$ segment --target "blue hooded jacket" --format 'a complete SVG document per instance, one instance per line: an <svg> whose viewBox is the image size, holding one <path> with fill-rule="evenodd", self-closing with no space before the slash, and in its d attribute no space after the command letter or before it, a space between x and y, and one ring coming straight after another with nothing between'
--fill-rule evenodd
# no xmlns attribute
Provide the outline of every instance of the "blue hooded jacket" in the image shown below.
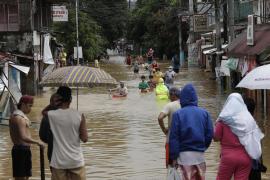
<svg viewBox="0 0 270 180"><path fill-rule="evenodd" d="M180 99L181 109L180 109L174 113L170 130L169 143L170 155L170 159L174 160L178 157L180 152L188 151L192 151L203 152L208 148L211 143L213 135L213 126L211 118L209 113L205 110L199 107L198 106L198 98L195 89L192 84L188 84L180 91Z"/></svg>

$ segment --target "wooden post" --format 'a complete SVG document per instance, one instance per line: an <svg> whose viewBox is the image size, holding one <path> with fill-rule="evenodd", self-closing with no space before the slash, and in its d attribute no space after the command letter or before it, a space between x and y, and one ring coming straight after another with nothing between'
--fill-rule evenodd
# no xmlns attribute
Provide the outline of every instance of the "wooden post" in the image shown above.
<svg viewBox="0 0 270 180"><path fill-rule="evenodd" d="M45 180L45 172L44 157L44 148L40 147L40 166L41 180Z"/></svg>

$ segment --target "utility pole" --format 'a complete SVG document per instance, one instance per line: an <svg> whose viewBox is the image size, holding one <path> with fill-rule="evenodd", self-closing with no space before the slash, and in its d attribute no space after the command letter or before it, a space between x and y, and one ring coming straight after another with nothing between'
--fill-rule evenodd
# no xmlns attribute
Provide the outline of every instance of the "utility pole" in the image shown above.
<svg viewBox="0 0 270 180"><path fill-rule="evenodd" d="M131 0L129 0L128 6L130 11L131 5Z"/></svg>
<svg viewBox="0 0 270 180"><path fill-rule="evenodd" d="M226 0L225 1L223 5L223 27L224 31L223 34L223 38L224 42L222 43L226 44L224 43L228 43L228 15L227 0ZM231 0L228 0L229 1Z"/></svg>
<svg viewBox="0 0 270 180"><path fill-rule="evenodd" d="M215 15L216 31L216 49L217 47L216 56L216 67L220 67L221 59L221 53L220 55L221 49L221 28L220 23L221 25L220 20L220 4L221 4L220 0L215 0Z"/></svg>
<svg viewBox="0 0 270 180"><path fill-rule="evenodd" d="M190 20L189 31L188 46L188 62L189 60L188 65L190 61L191 62L193 63L192 53L191 51L193 47L194 43L194 26L193 21L194 17L193 19L194 11L194 2L193 0L189 0L189 16Z"/></svg>
<svg viewBox="0 0 270 180"><path fill-rule="evenodd" d="M179 54L180 66L182 67L184 63L184 53L182 45L182 17L181 13L182 9L182 4L181 0L177 1L179 2L179 8L178 15L178 19L179 27L178 25L179 37Z"/></svg>
<svg viewBox="0 0 270 180"><path fill-rule="evenodd" d="M78 13L78 9L79 3L78 1L80 0L76 0L76 34L77 48L77 66L81 65L80 64L79 59L79 28ZM77 111L78 109L78 99L79 93L78 95L79 90L77 85Z"/></svg>
<svg viewBox="0 0 270 180"><path fill-rule="evenodd" d="M76 35L77 49L77 65L80 65L79 58L79 25L78 16L78 12L79 0L76 0Z"/></svg>
<svg viewBox="0 0 270 180"><path fill-rule="evenodd" d="M228 39L230 44L232 42L235 36L234 31L234 0L227 0L228 4L228 17L229 33L229 37Z"/></svg>

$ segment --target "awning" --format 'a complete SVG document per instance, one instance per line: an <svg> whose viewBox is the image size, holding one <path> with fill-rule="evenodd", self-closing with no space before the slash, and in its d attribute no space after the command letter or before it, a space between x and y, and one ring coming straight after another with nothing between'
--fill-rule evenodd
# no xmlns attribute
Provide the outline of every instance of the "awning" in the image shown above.
<svg viewBox="0 0 270 180"><path fill-rule="evenodd" d="M214 45L210 44L206 44L208 45L201 45L201 49L204 50L205 49L214 47Z"/></svg>
<svg viewBox="0 0 270 180"><path fill-rule="evenodd" d="M205 50L204 49L203 54L205 54L205 55L218 53L221 54L223 53L223 50L221 52L216 52L217 50L217 48L210 48L212 49ZM222 47L222 49L225 49L228 45L229 44L223 44Z"/></svg>
<svg viewBox="0 0 270 180"><path fill-rule="evenodd" d="M30 67L25 66L17 65L13 63L10 63L10 67L11 66L20 71L26 74L27 75L29 73Z"/></svg>
<svg viewBox="0 0 270 180"><path fill-rule="evenodd" d="M210 48L212 49L205 50L204 49L203 54L207 55L210 54L214 54L216 52L217 48Z"/></svg>
<svg viewBox="0 0 270 180"><path fill-rule="evenodd" d="M253 46L248 46L247 43L247 36L246 32L245 32L241 34L235 39L232 42L228 47L228 55L234 57L253 56L260 55L263 51L269 47L270 47L270 24L266 24L262 25L256 25L255 28L254 37L254 41L255 45Z"/></svg>

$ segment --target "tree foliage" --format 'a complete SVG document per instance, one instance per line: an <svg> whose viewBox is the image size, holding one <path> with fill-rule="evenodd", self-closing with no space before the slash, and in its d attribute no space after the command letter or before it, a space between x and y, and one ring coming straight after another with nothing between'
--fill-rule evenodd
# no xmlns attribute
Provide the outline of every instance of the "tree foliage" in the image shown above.
<svg viewBox="0 0 270 180"><path fill-rule="evenodd" d="M156 55L161 57L164 54L171 56L178 51L178 23L177 10L176 6L178 1L172 0L171 1L165 0L138 0L137 5L135 9L132 13L131 18L128 25L128 39L134 40L137 45L146 49L152 47L155 49Z"/></svg>
<svg viewBox="0 0 270 180"><path fill-rule="evenodd" d="M105 36L108 41L108 46L110 47L113 45L114 41L125 36L126 28L126 24L128 19L127 16L127 1L125 0L84 0L84 9L89 15L95 19L95 20L102 28L103 35Z"/></svg>
<svg viewBox="0 0 270 180"><path fill-rule="evenodd" d="M127 15L127 0L110 0L112 1L104 0L80 0L79 11L79 38L80 44L83 48L83 52L85 60L90 60L102 53L106 50L106 48L112 47L114 41L125 36L126 29ZM57 37L60 42L63 43L68 51L73 52L73 47L76 46L76 35L75 12L75 7L74 3L68 3L67 6L69 10L69 21L65 23L63 22L54 24L54 31L63 32L62 34L58 34Z"/></svg>
<svg viewBox="0 0 270 180"><path fill-rule="evenodd" d="M94 59L95 56L103 52L104 50L104 46L106 42L106 39L104 39L101 33L101 27L90 17L85 13L81 12L79 14L80 19L79 24L79 42L81 47L82 45L83 49L83 54L85 59L87 60ZM75 11L71 9L69 11L69 21L66 23L61 22L55 24L54 29L55 31L62 32L61 34L57 35L57 39L64 44L65 48L69 53L73 53L73 47L76 47L76 26Z"/></svg>

